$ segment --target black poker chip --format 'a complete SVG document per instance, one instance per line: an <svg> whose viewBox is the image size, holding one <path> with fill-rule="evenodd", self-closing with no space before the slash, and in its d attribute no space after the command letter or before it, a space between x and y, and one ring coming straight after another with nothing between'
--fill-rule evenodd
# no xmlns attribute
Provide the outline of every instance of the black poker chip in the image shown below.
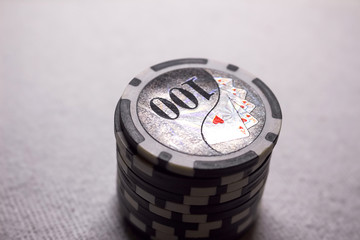
<svg viewBox="0 0 360 240"><path fill-rule="evenodd" d="M274 94L261 80L234 65L201 58L173 60L155 65L144 71L130 81L116 106L114 124L118 170L118 196L124 217L137 229L150 239L218 239L222 237L229 239L236 238L255 221L269 171L272 152L277 142L281 127L282 117L280 106Z"/></svg>
<svg viewBox="0 0 360 240"><path fill-rule="evenodd" d="M239 217L237 215L230 217L203 223L186 223L174 221L169 221L151 213L147 211L140 206L132 199L127 197L126 193L123 195L119 195L119 200L122 207L126 211L139 221L146 225L148 230L150 227L154 230L147 233L161 232L170 236L175 236L181 239L192 238L208 238L215 235L216 232L223 232L236 228L241 224L245 222L250 218L255 218L257 210L257 205L251 208Z"/></svg>
<svg viewBox="0 0 360 240"><path fill-rule="evenodd" d="M243 203L237 207L231 209L227 211L224 209L223 211L219 212L194 213L188 214L181 213L165 209L150 202L138 195L127 185L126 180L122 180L120 176L118 178L118 185L117 187L119 195L125 196L125 198L131 198L131 202L137 204L148 211L161 217L169 220L174 221L188 223L202 223L225 219L232 217L240 217L247 214L250 208L256 208L262 196L263 190L258 192L248 200Z"/></svg>
<svg viewBox="0 0 360 240"><path fill-rule="evenodd" d="M138 188L144 189L144 190L161 199L167 200L172 202L190 205L210 205L224 203L238 198L252 191L258 191L264 184L265 179L267 176L268 169L266 168L261 174L258 178L241 188L237 190L230 192L217 195L209 196L194 196L182 195L166 191L158 188L146 182L141 179L128 168L120 156L118 160L120 166L118 171L121 171L124 176Z"/></svg>
<svg viewBox="0 0 360 240"><path fill-rule="evenodd" d="M136 155L127 144L120 130L117 134L118 138L117 151L128 167L145 181L153 184L160 188L171 191L175 193L180 193L185 195L198 196L207 196L230 192L238 189L244 186L260 175L269 165L271 154L261 162L258 163L255 167L230 175L219 178L209 178L203 179L187 177L167 172L153 165L139 156Z"/></svg>
<svg viewBox="0 0 360 240"><path fill-rule="evenodd" d="M238 198L222 204L208 205L189 205L178 203L173 202L161 199L139 187L129 181L122 172L118 172L118 176L122 184L120 185L130 193L134 193L135 198L141 198L149 203L156 206L161 209L183 214L187 214L191 215L196 214L196 215L203 214L207 214L208 219L213 219L214 216L220 216L225 217L224 212L233 211L238 208L243 206L246 202L250 201L253 197L261 195L264 189L264 186L261 186L258 190L244 194L243 196Z"/></svg>

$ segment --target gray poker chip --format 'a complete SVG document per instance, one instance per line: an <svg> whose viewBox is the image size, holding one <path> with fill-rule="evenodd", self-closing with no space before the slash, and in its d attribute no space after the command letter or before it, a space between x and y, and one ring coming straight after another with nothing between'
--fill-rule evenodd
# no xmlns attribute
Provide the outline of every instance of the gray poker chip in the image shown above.
<svg viewBox="0 0 360 240"><path fill-rule="evenodd" d="M282 117L280 106L274 94L261 80L234 65L201 58L190 58L169 61L152 66L131 80L117 104L115 111L114 128L116 143L117 167L117 190L123 216L148 239L207 240L220 238L235 239L255 221L269 171L272 152L277 142L281 127Z"/></svg>
<svg viewBox="0 0 360 240"><path fill-rule="evenodd" d="M172 172L182 175L193 177L217 177L231 174L253 166L266 157L273 149L280 132L282 115L278 101L270 89L259 79L234 65L206 59L182 59L170 61L155 65L144 71L133 79L126 88L118 104L115 114L115 131L123 131L128 142L139 155L153 164L158 165Z"/></svg>

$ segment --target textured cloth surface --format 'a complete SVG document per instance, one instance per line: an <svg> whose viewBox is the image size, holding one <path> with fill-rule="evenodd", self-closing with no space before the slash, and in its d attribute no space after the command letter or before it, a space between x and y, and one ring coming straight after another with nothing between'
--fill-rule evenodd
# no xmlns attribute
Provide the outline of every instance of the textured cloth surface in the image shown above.
<svg viewBox="0 0 360 240"><path fill-rule="evenodd" d="M358 120L360 116L360 1L341 1L259 1L163 1L0 1L0 239L100 239L109 240L134 238L119 216L115 187L116 165L113 119L114 108L127 83L142 70L156 63L171 59L189 57L205 57L236 64L261 78L276 94L283 110L283 128L278 144L273 154L271 167L258 222L242 239L335 239L360 239L360 153Z"/></svg>

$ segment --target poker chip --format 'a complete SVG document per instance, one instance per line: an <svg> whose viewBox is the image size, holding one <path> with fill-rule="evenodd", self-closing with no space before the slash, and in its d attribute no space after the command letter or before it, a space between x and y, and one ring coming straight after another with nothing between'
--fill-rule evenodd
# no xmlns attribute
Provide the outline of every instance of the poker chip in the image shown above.
<svg viewBox="0 0 360 240"><path fill-rule="evenodd" d="M116 133L118 139L117 152L125 162L127 166L145 181L153 184L160 188L176 193L180 193L185 195L198 196L207 196L230 192L238 189L244 186L256 178L268 167L270 160L270 155L257 165L256 167L248 169L229 176L225 176L221 178L211 178L201 179L187 178L182 176L180 177L174 174L164 172L160 169L158 169L140 157L135 155L126 144L121 131Z"/></svg>
<svg viewBox="0 0 360 240"><path fill-rule="evenodd" d="M168 61L155 65L144 71L130 81L123 93L115 109L114 127L116 140L117 170L117 186L119 201L123 215L134 228L149 239L218 239L222 237L228 239L235 239L255 222L269 171L272 152L277 142L281 127L282 117L280 106L274 94L261 80L234 65L206 59L197 59L193 58Z"/></svg>
<svg viewBox="0 0 360 240"><path fill-rule="evenodd" d="M204 238L208 239L214 237L219 237L218 233L224 234L224 233L238 228L242 224L252 218L256 212L256 208L247 210L242 213L232 217L225 219L210 222L202 223L190 224L184 225L184 223L172 221L162 221L158 218L150 221L151 214L150 214L144 210L141 211L137 204L131 204L123 195L119 195L119 197L123 210L128 217L130 221L135 219L134 223L147 234L156 235L156 233L161 233L171 238L180 239Z"/></svg>
<svg viewBox="0 0 360 240"><path fill-rule="evenodd" d="M182 195L170 192L165 191L143 181L134 174L126 165L122 159L118 155L118 161L120 166L119 174L124 174L127 179L131 182L135 184L137 188L140 188L149 193L151 193L159 198L177 203L185 204L190 205L211 205L215 204L224 203L238 198L244 195L249 192L256 191L263 186L268 170L263 171L259 178L239 189L231 192L212 196L196 196Z"/></svg>

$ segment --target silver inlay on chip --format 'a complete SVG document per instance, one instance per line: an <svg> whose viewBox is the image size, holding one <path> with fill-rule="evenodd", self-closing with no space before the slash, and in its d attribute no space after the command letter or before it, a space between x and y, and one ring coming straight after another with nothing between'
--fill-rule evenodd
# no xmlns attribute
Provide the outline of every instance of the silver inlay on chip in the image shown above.
<svg viewBox="0 0 360 240"><path fill-rule="evenodd" d="M142 89L137 102L137 111L140 122L150 136L163 145L180 152L193 155L206 156L222 155L238 151L253 142L260 133L265 123L265 110L262 100L254 90L246 83L233 75L217 70L201 68L182 68L165 73L153 79Z"/></svg>

